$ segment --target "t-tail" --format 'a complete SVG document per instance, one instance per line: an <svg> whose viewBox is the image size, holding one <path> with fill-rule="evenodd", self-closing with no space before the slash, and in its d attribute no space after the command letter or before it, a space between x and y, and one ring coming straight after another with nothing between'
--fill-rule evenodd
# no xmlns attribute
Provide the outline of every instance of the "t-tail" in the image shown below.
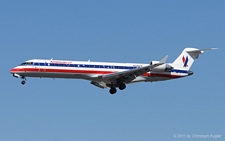
<svg viewBox="0 0 225 141"><path fill-rule="evenodd" d="M204 51L209 50L213 50L218 48L201 49L193 48L185 48L178 58L172 63L172 67L176 69L186 70L190 70L191 67L194 62L194 60L198 58L200 54L204 53Z"/></svg>

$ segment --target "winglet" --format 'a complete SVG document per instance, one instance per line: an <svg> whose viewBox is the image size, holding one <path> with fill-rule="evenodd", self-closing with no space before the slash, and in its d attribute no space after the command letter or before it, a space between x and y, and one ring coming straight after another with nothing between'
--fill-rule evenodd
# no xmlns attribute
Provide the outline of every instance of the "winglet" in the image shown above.
<svg viewBox="0 0 225 141"><path fill-rule="evenodd" d="M158 63L164 63L162 64L166 63L167 58L168 60L168 55L167 55Z"/></svg>

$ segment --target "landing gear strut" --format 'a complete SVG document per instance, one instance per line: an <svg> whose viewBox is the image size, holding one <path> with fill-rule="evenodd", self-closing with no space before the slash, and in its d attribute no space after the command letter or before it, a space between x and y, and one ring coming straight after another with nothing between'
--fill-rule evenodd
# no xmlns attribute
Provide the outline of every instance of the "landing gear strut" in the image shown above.
<svg viewBox="0 0 225 141"><path fill-rule="evenodd" d="M111 93L109 94L115 94L117 92L116 88L111 88L109 92Z"/></svg>

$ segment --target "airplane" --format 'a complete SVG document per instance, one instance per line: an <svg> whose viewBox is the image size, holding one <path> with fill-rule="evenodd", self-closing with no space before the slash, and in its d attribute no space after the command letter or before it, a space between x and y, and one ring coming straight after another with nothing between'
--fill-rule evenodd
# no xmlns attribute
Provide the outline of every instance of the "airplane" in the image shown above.
<svg viewBox="0 0 225 141"><path fill-rule="evenodd" d="M151 61L150 64L128 63L97 62L85 61L78 61L56 60L51 59L47 60L39 59L34 59L23 62L22 64L10 70L10 72L14 77L23 79L21 83L23 86L26 82L26 77L54 78L61 78L82 79L90 81L90 83L102 89L109 88L110 94L115 94L118 87L121 91L125 89L127 84L130 84L140 82L152 82L168 80L180 78L192 75L194 73L190 69L194 61L194 60L198 58L200 54L204 53L204 51L218 49L216 48L203 49L191 48L185 48L177 59L172 63L166 63L168 56L167 54L161 61Z"/></svg>

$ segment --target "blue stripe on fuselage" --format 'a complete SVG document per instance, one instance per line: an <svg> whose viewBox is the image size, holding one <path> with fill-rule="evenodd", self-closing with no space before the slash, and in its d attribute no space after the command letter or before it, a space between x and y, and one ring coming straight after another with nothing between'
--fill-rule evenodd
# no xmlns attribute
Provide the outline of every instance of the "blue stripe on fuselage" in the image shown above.
<svg viewBox="0 0 225 141"><path fill-rule="evenodd" d="M188 73L188 71L186 70L182 70L172 69L171 72L182 73Z"/></svg>

